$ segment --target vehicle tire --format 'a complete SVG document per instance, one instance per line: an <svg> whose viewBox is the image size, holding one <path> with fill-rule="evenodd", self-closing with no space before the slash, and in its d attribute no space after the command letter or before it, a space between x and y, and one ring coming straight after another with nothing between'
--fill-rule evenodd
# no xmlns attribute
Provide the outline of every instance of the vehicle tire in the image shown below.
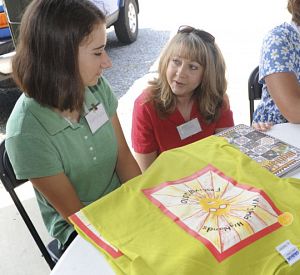
<svg viewBox="0 0 300 275"><path fill-rule="evenodd" d="M1 109L0 116L0 134L4 132L5 132L5 125L9 116L11 113L16 102L22 93L11 78L10 78L0 81L0 111Z"/></svg>
<svg viewBox="0 0 300 275"><path fill-rule="evenodd" d="M127 44L129 44L133 42L137 39L138 31L138 14L137 5L135 1L136 0L125 0L124 7L121 8L119 12L119 17L117 21L114 25L115 32L117 37L120 42Z"/></svg>
<svg viewBox="0 0 300 275"><path fill-rule="evenodd" d="M15 48L12 40L7 40L9 41L2 42L0 45L0 55L6 54L11 52L15 50Z"/></svg>
<svg viewBox="0 0 300 275"><path fill-rule="evenodd" d="M12 78L13 77L5 77L3 80L0 74L0 92L1 90L16 89L17 87L17 86Z"/></svg>

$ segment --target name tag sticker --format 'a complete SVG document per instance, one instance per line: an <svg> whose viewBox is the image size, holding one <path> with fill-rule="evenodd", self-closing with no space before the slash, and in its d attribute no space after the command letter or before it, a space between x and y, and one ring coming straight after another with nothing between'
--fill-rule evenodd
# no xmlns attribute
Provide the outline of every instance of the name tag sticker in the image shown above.
<svg viewBox="0 0 300 275"><path fill-rule="evenodd" d="M199 122L197 118L195 118L181 125L177 126L177 130L180 136L181 140L185 139L186 138L202 131L202 129Z"/></svg>
<svg viewBox="0 0 300 275"><path fill-rule="evenodd" d="M299 249L288 240L287 240L275 248L280 253L290 266L294 264L296 262L300 260L300 254Z"/></svg>
<svg viewBox="0 0 300 275"><path fill-rule="evenodd" d="M108 116L102 104L100 104L94 107L85 117L88 123L90 129L93 134L103 125L109 120Z"/></svg>

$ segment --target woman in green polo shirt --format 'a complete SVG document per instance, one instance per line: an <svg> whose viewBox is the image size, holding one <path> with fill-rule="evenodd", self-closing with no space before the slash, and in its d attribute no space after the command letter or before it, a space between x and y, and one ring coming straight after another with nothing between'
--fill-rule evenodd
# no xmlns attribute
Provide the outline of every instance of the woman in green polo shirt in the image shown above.
<svg viewBox="0 0 300 275"><path fill-rule="evenodd" d="M58 240L63 250L74 237L74 228L68 221L69 216L94 201L117 188L124 182L140 174L140 170L127 145L116 113L117 100L106 80L101 76L104 69L111 67L111 62L105 50L106 40L106 27L104 14L88 0L33 0L26 10L21 22L19 41L13 63L14 79L24 92L16 104L7 124L6 135L6 148L18 179L30 179L34 187L44 222L50 234Z"/></svg>

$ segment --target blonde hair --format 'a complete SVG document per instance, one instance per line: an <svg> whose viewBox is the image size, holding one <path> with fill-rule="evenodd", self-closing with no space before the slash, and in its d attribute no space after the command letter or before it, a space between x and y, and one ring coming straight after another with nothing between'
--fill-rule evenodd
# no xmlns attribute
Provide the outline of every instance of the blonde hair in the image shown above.
<svg viewBox="0 0 300 275"><path fill-rule="evenodd" d="M201 36L196 30L188 33L178 32L169 42L163 51L159 62L158 73L158 77L150 82L149 80L151 94L148 100L153 100L155 106L160 116L162 117L173 112L176 107L176 97L173 93L168 83L166 75L167 68L171 58L179 53L184 58L198 62L204 69L202 80L200 84L195 90L193 95L198 103L199 111L207 123L214 121L218 118L223 103L223 99L227 88L227 83L225 75L226 66L221 51L215 42L201 38Z"/></svg>
<svg viewBox="0 0 300 275"><path fill-rule="evenodd" d="M298 25L300 25L300 0L288 0L287 8L290 13L291 13L292 17L292 21L296 23Z"/></svg>

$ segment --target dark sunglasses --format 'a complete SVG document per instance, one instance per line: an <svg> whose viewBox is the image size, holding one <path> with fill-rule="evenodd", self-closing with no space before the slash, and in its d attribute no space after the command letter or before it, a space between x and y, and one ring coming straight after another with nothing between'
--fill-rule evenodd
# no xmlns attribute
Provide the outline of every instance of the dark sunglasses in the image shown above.
<svg viewBox="0 0 300 275"><path fill-rule="evenodd" d="M210 43L214 43L215 41L215 37L209 33L205 31L197 29L196 29L193 27L187 25L184 25L180 26L177 32L178 33L194 33L199 36L199 37L205 41Z"/></svg>

